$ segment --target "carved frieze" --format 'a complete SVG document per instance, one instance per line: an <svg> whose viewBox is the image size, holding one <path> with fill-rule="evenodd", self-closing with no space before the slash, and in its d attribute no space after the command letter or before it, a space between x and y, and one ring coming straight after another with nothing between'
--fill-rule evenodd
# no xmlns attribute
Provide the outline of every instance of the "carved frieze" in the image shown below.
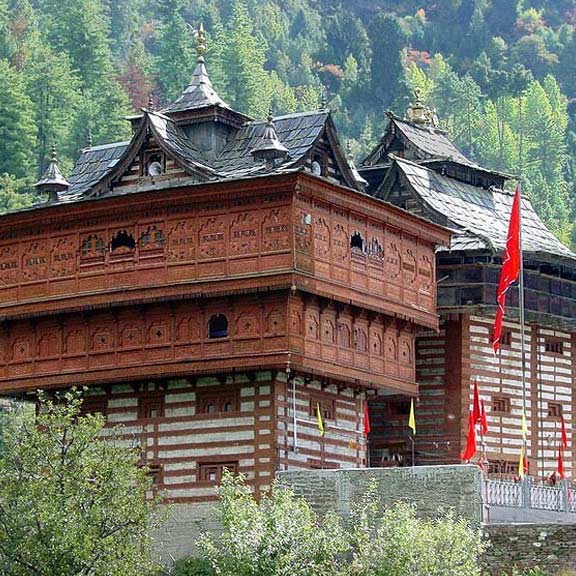
<svg viewBox="0 0 576 576"><path fill-rule="evenodd" d="M77 267L77 258L78 248L76 235L65 236L53 240L50 258L50 276L55 278L62 277L72 276L76 273Z"/></svg>
<svg viewBox="0 0 576 576"><path fill-rule="evenodd" d="M259 246L260 226L254 213L250 212L246 212L235 217L232 221L230 228L230 255L242 255L257 254L259 250Z"/></svg>
<svg viewBox="0 0 576 576"><path fill-rule="evenodd" d="M196 232L194 222L189 220L182 220L173 225L168 235L168 262L189 262L194 260L196 256Z"/></svg>
<svg viewBox="0 0 576 576"><path fill-rule="evenodd" d="M199 259L213 259L226 257L226 233L225 218L221 216L205 219L200 226L199 233Z"/></svg>
<svg viewBox="0 0 576 576"><path fill-rule="evenodd" d="M290 249L290 237L289 233L290 225L290 214L287 208L277 208L268 211L263 219L262 228L262 252L269 252L285 250Z"/></svg>
<svg viewBox="0 0 576 576"><path fill-rule="evenodd" d="M0 247L0 285L7 286L17 284L20 272L19 247L17 244L12 244Z"/></svg>
<svg viewBox="0 0 576 576"><path fill-rule="evenodd" d="M40 241L33 241L24 246L22 257L22 280L25 282L44 280L48 278L49 261L47 243Z"/></svg>

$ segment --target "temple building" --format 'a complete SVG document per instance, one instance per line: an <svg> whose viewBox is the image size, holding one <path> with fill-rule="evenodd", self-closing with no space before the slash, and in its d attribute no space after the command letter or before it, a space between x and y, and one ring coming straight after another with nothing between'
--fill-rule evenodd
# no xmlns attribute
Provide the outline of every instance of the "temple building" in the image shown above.
<svg viewBox="0 0 576 576"><path fill-rule="evenodd" d="M389 113L389 123L381 140L360 166L359 173L369 182L367 193L453 231L449 248L439 247L436 256L440 331L430 330L416 338L416 378L420 391L416 407L415 464L458 463L465 444L473 381L477 381L481 398L485 399L489 431L484 440L490 474L516 475L522 441L521 420L522 416L521 351L517 287L509 292L501 351L495 356L491 346L497 289L515 185L510 176L477 165L460 152L437 125L435 114L424 106L417 96L404 119ZM527 451L531 475L546 477L556 469L562 417L568 429L569 447L563 455L568 476L574 468L576 446L572 441L576 402L573 385L576 378L576 255L554 237L537 215L526 196L522 203L526 335L525 333L528 442ZM405 394L394 397L379 397L371 402L372 423L371 465L395 466L411 463L412 449L407 423L410 400ZM480 446L477 460L483 459Z"/></svg>
<svg viewBox="0 0 576 576"><path fill-rule="evenodd" d="M204 61L204 33L199 31L197 66L190 84L177 101L158 111L150 106L131 118L133 134L129 141L84 148L67 181L59 171L55 151L47 173L36 186L47 200L28 209L0 217L0 343L0 389L5 396L32 397L36 389L59 390L74 386L88 388L84 410L104 414L109 425L122 424L127 437L140 439L146 461L183 524L199 517L191 508L213 498L224 467L244 474L257 491L269 485L278 469L359 467L367 465L367 442L362 421L368 398L377 394L412 397L417 395L415 337L421 330L437 331L435 249L449 246L449 229L363 192L366 184L342 149L328 108L255 120L227 105L212 86ZM318 427L317 410L321 412L324 435Z"/></svg>

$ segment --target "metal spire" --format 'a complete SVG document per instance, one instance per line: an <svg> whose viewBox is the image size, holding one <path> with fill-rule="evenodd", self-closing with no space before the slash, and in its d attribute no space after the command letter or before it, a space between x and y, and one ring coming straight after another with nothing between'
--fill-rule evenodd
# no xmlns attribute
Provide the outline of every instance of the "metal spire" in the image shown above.
<svg viewBox="0 0 576 576"><path fill-rule="evenodd" d="M196 48L197 56L197 64L190 83L182 94L175 102L163 110L166 112L175 111L212 106L220 106L229 108L228 104L221 99L214 89L211 82L205 65L206 41L206 36L203 24L201 23L196 34L197 42Z"/></svg>
<svg viewBox="0 0 576 576"><path fill-rule="evenodd" d="M58 201L58 193L65 191L69 188L70 185L59 170L55 144L53 142L51 149L51 157L49 165L42 178L34 185L37 190L42 193L47 193L49 201Z"/></svg>
<svg viewBox="0 0 576 576"><path fill-rule="evenodd" d="M272 110L269 109L267 120L261 140L252 148L250 152L253 157L255 162L264 161L268 164L273 165L277 159L284 160L288 155L289 151L281 142L278 137L273 120Z"/></svg>

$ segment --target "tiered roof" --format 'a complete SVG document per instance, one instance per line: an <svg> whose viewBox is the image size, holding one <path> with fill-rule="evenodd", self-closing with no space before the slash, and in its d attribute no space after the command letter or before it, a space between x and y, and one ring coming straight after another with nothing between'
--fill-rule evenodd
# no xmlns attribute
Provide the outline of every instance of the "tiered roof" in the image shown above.
<svg viewBox="0 0 576 576"><path fill-rule="evenodd" d="M429 119L436 115L420 108L420 122L412 122L389 113L389 124L380 142L366 158L360 171L371 183L369 193L382 199L403 205L435 222L454 230L450 251L481 251L500 252L505 248L513 194L504 189L504 183L513 177L479 166L464 155L449 139L447 133L438 129ZM576 262L576 255L559 241L538 216L528 198L522 197L523 250L542 261L560 260L573 266ZM398 197L398 180L403 191L402 197Z"/></svg>

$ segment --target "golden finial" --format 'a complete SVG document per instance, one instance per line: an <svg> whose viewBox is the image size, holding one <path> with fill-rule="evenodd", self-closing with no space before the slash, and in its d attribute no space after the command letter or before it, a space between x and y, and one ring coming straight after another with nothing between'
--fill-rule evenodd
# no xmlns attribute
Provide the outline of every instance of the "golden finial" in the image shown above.
<svg viewBox="0 0 576 576"><path fill-rule="evenodd" d="M205 30L203 24L204 23L200 23L197 34L197 45L196 49L199 61L204 59L204 55L206 51L206 41Z"/></svg>
<svg viewBox="0 0 576 576"><path fill-rule="evenodd" d="M438 119L435 110L432 110L425 105L422 100L422 88L416 87L413 91L415 101L408 106L406 115L406 119L410 122L424 127L433 128L438 127Z"/></svg>

